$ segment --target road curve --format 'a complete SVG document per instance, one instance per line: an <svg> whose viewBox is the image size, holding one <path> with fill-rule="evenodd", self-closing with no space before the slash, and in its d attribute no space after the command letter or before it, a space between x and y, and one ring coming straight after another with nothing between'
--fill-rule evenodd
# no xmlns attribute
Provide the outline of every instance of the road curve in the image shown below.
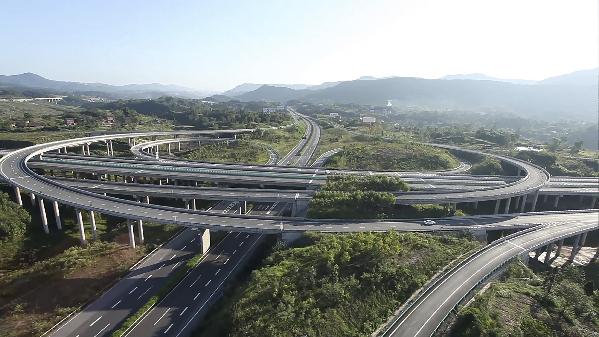
<svg viewBox="0 0 599 337"><path fill-rule="evenodd" d="M556 215L546 218L544 223L527 231L517 233L508 239L500 240L493 244L489 245L449 270L442 276L432 283L431 287L426 289L416 297L412 303L405 309L381 335L385 337L430 337L438 328L452 310L476 287L488 276L511 259L521 254L526 253L556 240L573 236L585 232L599 228L597 213L589 213L586 217Z"/></svg>

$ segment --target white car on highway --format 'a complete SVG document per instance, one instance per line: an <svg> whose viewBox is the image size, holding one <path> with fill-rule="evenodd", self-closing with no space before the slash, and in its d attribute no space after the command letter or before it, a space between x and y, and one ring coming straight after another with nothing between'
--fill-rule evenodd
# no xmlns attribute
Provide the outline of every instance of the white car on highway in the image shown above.
<svg viewBox="0 0 599 337"><path fill-rule="evenodd" d="M423 224L428 226L433 225L434 225L437 223L433 220L427 219L429 220L425 220L423 223Z"/></svg>

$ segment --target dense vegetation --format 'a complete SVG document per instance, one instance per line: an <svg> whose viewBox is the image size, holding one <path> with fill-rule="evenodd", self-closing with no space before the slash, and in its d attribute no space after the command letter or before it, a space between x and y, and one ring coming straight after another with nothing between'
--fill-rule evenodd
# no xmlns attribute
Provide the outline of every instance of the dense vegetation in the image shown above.
<svg viewBox="0 0 599 337"><path fill-rule="evenodd" d="M9 195L0 191L0 240L5 241L15 241L22 238L26 231L27 226L31 220L30 214L21 207L14 207L18 205L10 200Z"/></svg>
<svg viewBox="0 0 599 337"><path fill-rule="evenodd" d="M505 173L502 167L501 162L497 159L491 157L487 157L482 161L471 166L470 172L475 175L501 175Z"/></svg>
<svg viewBox="0 0 599 337"><path fill-rule="evenodd" d="M599 176L599 163L594 160L584 160L572 157L567 157L563 155L548 151L520 151L515 154L515 157L531 162L545 168L550 174L555 175L582 176Z"/></svg>
<svg viewBox="0 0 599 337"><path fill-rule="evenodd" d="M328 176L326 185L311 199L308 216L315 218L386 218L393 210L395 200L395 196L387 191L408 191L408 185L397 177L379 176L364 176L341 175L337 176Z"/></svg>
<svg viewBox="0 0 599 337"><path fill-rule="evenodd" d="M372 144L364 145L357 144L350 147L346 147L339 153L331 157L326 166L334 168L360 169L367 170L399 170L403 171L420 170L436 170L449 169L457 167L459 163L451 154L444 150L425 145L410 143L399 143L377 142Z"/></svg>
<svg viewBox="0 0 599 337"><path fill-rule="evenodd" d="M198 148L187 152L183 155L183 158L192 160L216 162L236 163L257 164L265 164L269 159L269 154L264 145L252 140L241 139L241 140L234 142L202 145Z"/></svg>
<svg viewBox="0 0 599 337"><path fill-rule="evenodd" d="M476 243L464 239L409 233L365 233L342 235L310 234L306 239L306 245L294 248L280 248L266 260L265 265L252 273L251 281L235 294L231 305L222 308L218 329L212 326L208 336L263 336L293 337L300 336L345 337L368 336L384 322L413 292L419 288L437 271L458 256L476 247ZM207 337L208 335L200 333L196 336Z"/></svg>
<svg viewBox="0 0 599 337"><path fill-rule="evenodd" d="M142 114L173 121L178 124L190 125L202 129L234 128L245 126L268 125L281 125L289 122L289 115L283 111L279 112L263 113L262 110L267 104L258 102L251 102L243 103L238 101L210 103L195 99L186 99L171 97L163 97L153 100L122 100L101 105L101 108L109 110L132 109Z"/></svg>
<svg viewBox="0 0 599 337"><path fill-rule="evenodd" d="M455 211L445 206L439 205L395 205L396 196L390 192L408 191L409 186L398 177L377 175L369 176L343 175L327 176L327 183L314 196L310 202L308 212L308 217L326 219L377 219L400 218L419 218L442 217L454 215L464 215L461 210Z"/></svg>
<svg viewBox="0 0 599 337"><path fill-rule="evenodd" d="M409 191L409 186L404 181L397 177L381 175L366 176L348 175L331 175L327 177L327 184L320 190L327 191L344 191L348 192L363 191L373 191L377 192L388 191L394 192L403 191Z"/></svg>
<svg viewBox="0 0 599 337"><path fill-rule="evenodd" d="M461 310L450 334L453 337L493 337L497 336L548 337L585 337L596 336L599 329L599 290L592 291L593 285L599 284L599 264L595 263L585 267L566 267L557 270L557 274L551 273L536 274L519 262L510 265L502 280L493 284L469 306Z"/></svg>

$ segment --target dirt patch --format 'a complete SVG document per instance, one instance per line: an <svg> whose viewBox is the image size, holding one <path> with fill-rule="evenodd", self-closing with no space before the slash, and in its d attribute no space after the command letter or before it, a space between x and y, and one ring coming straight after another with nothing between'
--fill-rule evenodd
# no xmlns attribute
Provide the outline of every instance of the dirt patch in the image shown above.
<svg viewBox="0 0 599 337"><path fill-rule="evenodd" d="M44 332L75 309L84 305L96 297L120 278L122 274L126 272L129 267L137 262L143 256L143 250L139 249L133 250L124 245L120 245L104 254L95 257L92 263L88 266L77 269L58 279L51 279L44 282L30 282L30 290L18 297L13 299L1 309L2 317L0 321L0 336L15 337L36 336Z"/></svg>

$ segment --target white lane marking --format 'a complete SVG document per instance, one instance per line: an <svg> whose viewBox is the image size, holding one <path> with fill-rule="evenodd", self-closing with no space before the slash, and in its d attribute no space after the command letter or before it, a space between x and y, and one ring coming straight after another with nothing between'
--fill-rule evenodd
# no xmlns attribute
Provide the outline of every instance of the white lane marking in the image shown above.
<svg viewBox="0 0 599 337"><path fill-rule="evenodd" d="M168 313L168 310L169 312L171 308L167 308L167 309L154 324L155 327L159 321Z"/></svg>
<svg viewBox="0 0 599 337"><path fill-rule="evenodd" d="M150 278L152 277L152 274L151 274L143 281L145 282Z"/></svg>
<svg viewBox="0 0 599 337"><path fill-rule="evenodd" d="M232 255L236 254L237 250L234 250L232 254Z"/></svg>
<svg viewBox="0 0 599 337"><path fill-rule="evenodd" d="M171 260L177 256L177 254L175 254L168 260Z"/></svg>
<svg viewBox="0 0 599 337"><path fill-rule="evenodd" d="M90 326L92 326L102 318L102 316L100 316L88 326L92 327Z"/></svg>
<svg viewBox="0 0 599 337"><path fill-rule="evenodd" d="M185 313L188 308L189 307L185 307L179 315L180 316L181 316Z"/></svg>
<svg viewBox="0 0 599 337"><path fill-rule="evenodd" d="M192 243L194 242L196 238L195 237L189 242Z"/></svg>
<svg viewBox="0 0 599 337"><path fill-rule="evenodd" d="M220 267L215 273L214 275L217 276L215 275L219 275L217 274L221 271Z"/></svg>
<svg viewBox="0 0 599 337"><path fill-rule="evenodd" d="M178 266L180 262L177 262L174 266L173 264L172 270L173 270Z"/></svg>
<svg viewBox="0 0 599 337"><path fill-rule="evenodd" d="M189 287L191 287L200 279L202 275L200 274Z"/></svg>
<svg viewBox="0 0 599 337"><path fill-rule="evenodd" d="M210 284L212 280L209 280L205 285L204 287L206 287Z"/></svg>
<svg viewBox="0 0 599 337"><path fill-rule="evenodd" d="M129 293L130 294L131 294L137 289L138 289L137 285L136 287L132 289Z"/></svg>
<svg viewBox="0 0 599 337"><path fill-rule="evenodd" d="M244 243L244 241L242 241L239 245L240 248Z"/></svg>
<svg viewBox="0 0 599 337"><path fill-rule="evenodd" d="M166 330L165 329L164 334L167 334L169 330L170 330L173 325L174 324L170 324Z"/></svg>
<svg viewBox="0 0 599 337"><path fill-rule="evenodd" d="M191 318L187 322L179 331L175 337L179 337L200 312L202 311L205 306L210 300L222 286L226 280L237 267L241 262L243 260L243 256L237 263L229 272L225 278L216 288L213 292L197 311L193 314ZM255 244L260 240L255 240L250 248L251 251L251 247L255 246ZM261 234L259 238L263 236Z"/></svg>
<svg viewBox="0 0 599 337"><path fill-rule="evenodd" d="M163 264L157 269L159 270L163 267L164 267L165 264Z"/></svg>
<svg viewBox="0 0 599 337"><path fill-rule="evenodd" d="M111 309L114 309L117 305L121 303L121 300L120 300L117 302L112 306L111 305Z"/></svg>
<svg viewBox="0 0 599 337"><path fill-rule="evenodd" d="M96 334L93 336L95 337L99 336L105 329L107 329L110 324L110 323L108 324L103 328Z"/></svg>
<svg viewBox="0 0 599 337"><path fill-rule="evenodd" d="M230 258L226 258L228 259L223 263L226 264L229 262Z"/></svg>
<svg viewBox="0 0 599 337"><path fill-rule="evenodd" d="M186 245L182 247L181 250L186 250L184 249L188 246Z"/></svg>
<svg viewBox="0 0 599 337"><path fill-rule="evenodd" d="M220 254L214 259L217 260L221 257L221 254Z"/></svg>
<svg viewBox="0 0 599 337"><path fill-rule="evenodd" d="M193 300L195 301L200 294L200 292L198 292L194 298Z"/></svg>
<svg viewBox="0 0 599 337"><path fill-rule="evenodd" d="M142 298L152 287L151 285L146 291L145 291L137 298L138 300Z"/></svg>

